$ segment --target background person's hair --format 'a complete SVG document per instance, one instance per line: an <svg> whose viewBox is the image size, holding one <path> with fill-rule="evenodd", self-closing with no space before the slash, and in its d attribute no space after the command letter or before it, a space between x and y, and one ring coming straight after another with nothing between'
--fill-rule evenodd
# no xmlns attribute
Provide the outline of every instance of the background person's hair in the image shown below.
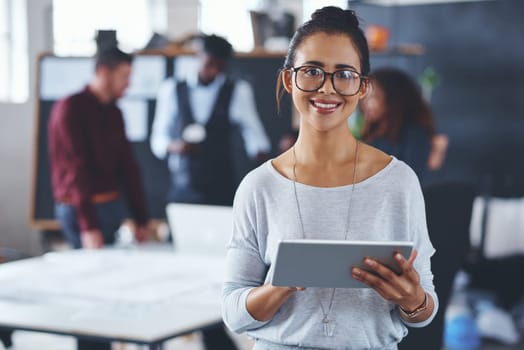
<svg viewBox="0 0 524 350"><path fill-rule="evenodd" d="M119 65L122 63L127 63L131 64L133 60L133 55L122 51L116 47L112 47L99 51L96 56L96 60L95 69L97 69L103 66L111 70L115 69Z"/></svg>
<svg viewBox="0 0 524 350"><path fill-rule="evenodd" d="M366 121L363 132L363 140L370 141L379 137L385 137L395 143L398 139L402 128L405 124L412 123L419 125L427 129L430 135L435 134L435 127L433 115L430 106L424 99L417 82L409 75L400 69L392 67L385 67L374 70L369 76L372 88L380 88L384 96L384 113L376 122L370 122ZM387 123L387 128L382 128L383 123Z"/></svg>
<svg viewBox="0 0 524 350"><path fill-rule="evenodd" d="M209 55L226 61L230 59L233 55L233 46L224 38L213 34L211 35L202 35L202 45L201 47L202 51Z"/></svg>
<svg viewBox="0 0 524 350"><path fill-rule="evenodd" d="M348 36L356 47L360 58L361 70L359 73L364 76L367 76L370 70L369 47L365 35L359 24L359 20L354 11L349 9L345 10L334 6L327 6L316 10L312 15L310 19L301 25L296 31L291 40L285 60L284 65L278 76L276 94L278 108L280 108L280 102L284 92L282 86L282 71L292 68L295 62L296 50L307 38L316 33L339 34L343 34Z"/></svg>

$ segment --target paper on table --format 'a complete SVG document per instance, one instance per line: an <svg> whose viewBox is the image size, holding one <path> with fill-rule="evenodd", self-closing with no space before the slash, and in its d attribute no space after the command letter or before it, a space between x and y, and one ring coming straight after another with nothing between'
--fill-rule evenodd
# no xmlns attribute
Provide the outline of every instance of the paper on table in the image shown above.
<svg viewBox="0 0 524 350"><path fill-rule="evenodd" d="M88 308L104 303L105 307L146 308L158 307L175 301L196 300L204 304L217 304L220 300L221 280L222 272L220 262L215 258L183 256L171 253L106 250L99 251L82 251L48 254L42 258L32 259L25 262L5 264L6 268L0 269L1 298L15 299L27 303L52 303L82 306ZM24 266L24 278L14 278L13 271L21 272L20 266Z"/></svg>

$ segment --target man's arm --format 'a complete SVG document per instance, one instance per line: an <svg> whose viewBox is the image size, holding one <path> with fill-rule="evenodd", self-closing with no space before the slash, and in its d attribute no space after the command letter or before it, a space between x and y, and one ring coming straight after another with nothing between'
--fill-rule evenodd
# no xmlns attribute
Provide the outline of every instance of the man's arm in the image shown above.
<svg viewBox="0 0 524 350"><path fill-rule="evenodd" d="M155 113L150 142L151 150L156 157L163 160L167 155L171 140L169 133L176 117L178 108L175 91L175 80L171 78L163 82L158 92L156 102Z"/></svg>
<svg viewBox="0 0 524 350"><path fill-rule="evenodd" d="M91 182L89 178L89 164L88 157L90 153L90 146L83 121L81 102L73 98L56 103L52 110L49 127L49 139L51 163L54 175L58 177L59 186L64 186L64 195L68 196L68 200L74 205L77 212L78 223L81 231L97 229L98 225L94 206L91 201L92 189ZM61 201L66 198L56 198Z"/></svg>
<svg viewBox="0 0 524 350"><path fill-rule="evenodd" d="M250 158L254 159L263 160L271 152L271 144L257 111L253 90L250 84L242 80L238 80L235 84L231 100L230 109L230 117L232 122L238 125L245 144L246 151Z"/></svg>

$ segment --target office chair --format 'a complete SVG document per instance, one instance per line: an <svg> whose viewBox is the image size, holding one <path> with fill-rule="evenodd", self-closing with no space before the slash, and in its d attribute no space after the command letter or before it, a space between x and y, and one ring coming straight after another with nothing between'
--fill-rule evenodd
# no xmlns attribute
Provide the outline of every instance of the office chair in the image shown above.
<svg viewBox="0 0 524 350"><path fill-rule="evenodd" d="M524 279L511 277L521 275L524 264L524 253L519 251L505 255L490 257L486 255L486 249L488 244L487 235L497 235L496 229L488 231L488 222L494 218L494 202L499 200L518 199L524 198L524 181L520 174L509 173L505 171L498 173L487 173L482 188L484 205L482 211L480 227L480 242L478 247L473 247L464 268L470 277L469 286L474 289L486 291L495 295L500 306L506 310L510 310L520 302L524 295Z"/></svg>
<svg viewBox="0 0 524 350"><path fill-rule="evenodd" d="M447 305L452 293L453 284L456 273L461 269L470 246L469 239L469 229L474 198L476 194L474 188L468 184L459 182L445 182L429 185L423 188L426 210L427 225L431 241L436 251L432 259L432 269L436 291L439 298L439 309L431 324L423 328L409 328L409 332L405 339L399 344L399 350L441 350L443 345L444 317Z"/></svg>

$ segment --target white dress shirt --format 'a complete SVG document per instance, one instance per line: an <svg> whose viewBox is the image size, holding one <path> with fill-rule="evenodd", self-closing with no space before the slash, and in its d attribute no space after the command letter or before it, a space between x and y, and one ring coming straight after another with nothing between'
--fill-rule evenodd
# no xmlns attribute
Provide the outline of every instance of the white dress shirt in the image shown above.
<svg viewBox="0 0 524 350"><path fill-rule="evenodd" d="M231 123L239 126L248 156L253 158L260 152L269 153L271 146L269 139L260 120L256 107L253 90L248 82L241 80L236 80L234 86L230 102L229 115ZM176 94L176 85L177 81L172 77L162 83L157 95L155 116L152 129L151 142L152 152L160 159L164 159L167 154L167 148L171 140L169 132L171 126L178 114L178 100ZM213 82L206 86L199 84L196 74L187 80L189 100L195 122L204 126L210 118L220 89L226 80L225 74L221 74L215 78Z"/></svg>

